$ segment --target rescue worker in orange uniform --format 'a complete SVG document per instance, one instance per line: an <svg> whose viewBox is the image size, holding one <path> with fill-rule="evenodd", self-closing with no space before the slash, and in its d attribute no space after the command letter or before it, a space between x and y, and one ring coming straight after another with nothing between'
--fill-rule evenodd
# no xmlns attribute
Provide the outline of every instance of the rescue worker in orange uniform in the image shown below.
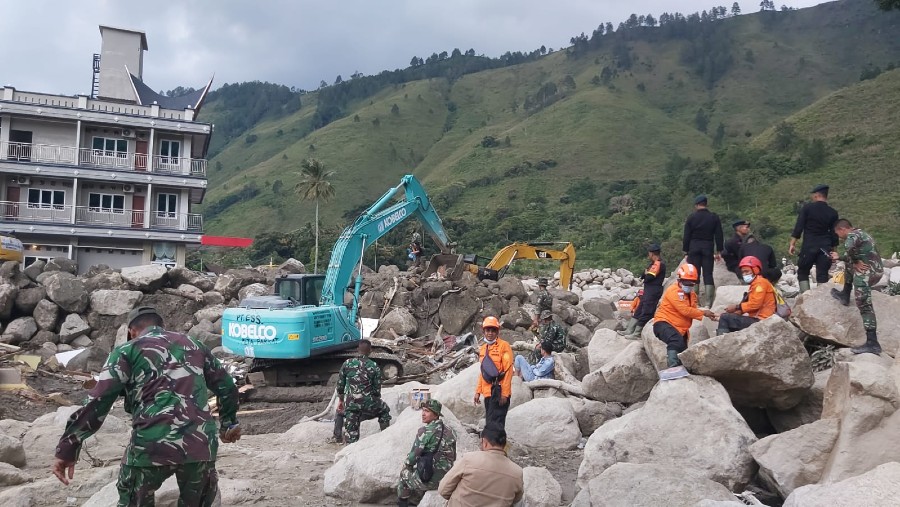
<svg viewBox="0 0 900 507"><path fill-rule="evenodd" d="M640 337L640 330L638 326L639 322L637 318L637 312L640 307L641 300L644 295L644 289L640 289L635 297L632 301L630 306L631 318L626 326L625 330L619 331L616 333L630 339L636 339Z"/></svg>
<svg viewBox="0 0 900 507"><path fill-rule="evenodd" d="M483 395L486 414L486 425L494 423L504 428L511 395L514 355L510 345L499 337L500 324L496 317L488 316L484 320L482 325L485 343L481 347L479 353L480 373L474 399L476 405L480 404Z"/></svg>
<svg viewBox="0 0 900 507"><path fill-rule="evenodd" d="M752 256L746 256L740 262L738 267L744 282L749 284L749 288L740 304L726 306L724 313L719 316L719 323L716 334L720 335L748 328L751 325L775 314L777 302L774 288L770 281L761 275L763 267L759 259Z"/></svg>
<svg viewBox="0 0 900 507"><path fill-rule="evenodd" d="M698 270L694 265L685 263L676 270L677 282L667 288L655 313L653 329L655 336L667 344L667 364L669 368L680 366L681 362L677 355L686 349L689 338L689 330L693 320L701 320L704 316L717 321L717 315L710 310L698 308L698 295L694 292L699 278Z"/></svg>

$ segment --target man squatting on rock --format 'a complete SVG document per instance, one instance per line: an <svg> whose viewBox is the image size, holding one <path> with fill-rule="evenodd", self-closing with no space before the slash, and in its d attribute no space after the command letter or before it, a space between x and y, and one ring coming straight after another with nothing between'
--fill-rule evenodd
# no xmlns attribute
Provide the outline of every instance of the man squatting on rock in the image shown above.
<svg viewBox="0 0 900 507"><path fill-rule="evenodd" d="M482 326L485 342L481 347L479 352L480 372L474 398L474 405L480 405L482 395L484 399L486 418L486 424L494 423L501 428L505 428L505 422L511 396L513 359L513 353L510 345L505 340L499 339L500 324L496 317L489 316L484 319Z"/></svg>
<svg viewBox="0 0 900 507"><path fill-rule="evenodd" d="M440 482L456 461L456 435L444 422L441 418L442 405L438 400L430 399L421 408L421 418L424 425L419 429L414 442L401 471L397 490L398 496L398 507L405 507L411 504L415 505L420 502L425 492L437 489ZM432 467L432 474L430 478L425 478L420 474L429 472L421 471L417 465L422 459L427 460L431 459Z"/></svg>
<svg viewBox="0 0 900 507"><path fill-rule="evenodd" d="M126 411L133 416L132 435L122 460L117 482L120 506L153 506L156 491L168 477L175 474L179 487L179 506L211 506L218 492L215 463L219 437L225 443L236 442L242 436L236 416L238 408L238 392L231 377L206 346L183 334L164 331L162 319L154 308L145 306L131 310L127 319L129 341L113 349L85 405L71 415L56 449L56 460L51 471L66 486L74 475L74 468L83 442L97 432L120 394L124 394ZM219 430L208 406L209 389L218 397L220 424Z"/></svg>
<svg viewBox="0 0 900 507"><path fill-rule="evenodd" d="M565 352L567 345L566 332L559 324L554 321L552 312L548 310L543 310L540 315L541 319L541 325L538 331L539 342L535 346L531 354L531 363L537 363L542 358L541 349L542 343L549 342L552 352Z"/></svg>
<svg viewBox="0 0 900 507"><path fill-rule="evenodd" d="M360 425L362 421L377 418L382 431L390 425L391 417L389 407L381 398L381 391L382 373L376 362L369 358L372 349L370 340L363 339L358 342L358 357L346 360L340 368L337 384L338 401L337 414L343 414L344 425L347 435L347 443L353 443L359 440L360 434Z"/></svg>

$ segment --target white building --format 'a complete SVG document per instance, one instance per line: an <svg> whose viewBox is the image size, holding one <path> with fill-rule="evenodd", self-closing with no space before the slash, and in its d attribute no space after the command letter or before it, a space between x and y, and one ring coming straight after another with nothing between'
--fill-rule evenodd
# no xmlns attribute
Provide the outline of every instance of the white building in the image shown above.
<svg viewBox="0 0 900 507"><path fill-rule="evenodd" d="M195 121L212 82L199 91L175 98L160 95L143 83L143 54L148 48L144 32L101 26L102 53L94 56L94 81L91 95L68 96L19 91L9 85L0 89L0 231L12 231L26 246L26 262L61 256L76 260L82 273L97 263L115 268L151 263L183 266L187 244L199 244L203 225L201 215L191 212L192 206L202 202L207 184L207 155L212 125Z"/></svg>

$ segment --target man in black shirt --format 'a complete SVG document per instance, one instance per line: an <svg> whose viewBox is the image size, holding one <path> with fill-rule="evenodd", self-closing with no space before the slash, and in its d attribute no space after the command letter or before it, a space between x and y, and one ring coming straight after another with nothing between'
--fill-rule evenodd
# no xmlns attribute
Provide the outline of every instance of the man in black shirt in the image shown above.
<svg viewBox="0 0 900 507"><path fill-rule="evenodd" d="M715 288L713 274L713 264L715 260L721 260L720 253L723 249L723 234L720 219L717 214L710 212L707 208L708 200L706 195L698 195L694 201L695 211L686 219L683 236L683 250L689 264L694 265L702 275L705 291L704 306L710 307L713 303L715 295Z"/></svg>
<svg viewBox="0 0 900 507"><path fill-rule="evenodd" d="M735 232L731 239L725 242L721 256L726 265L727 269L735 274L740 281L742 281L742 276L738 267L739 261L744 257L740 255L740 249L744 240L750 233L750 222L745 220L741 220L733 223L733 228Z"/></svg>
<svg viewBox="0 0 900 507"><path fill-rule="evenodd" d="M757 258L763 266L763 273L774 268L778 268L778 264L775 255L774 249L770 246L761 242L751 233L744 240L739 251L740 258L749 256Z"/></svg>
<svg viewBox="0 0 900 507"><path fill-rule="evenodd" d="M837 245L838 239L834 232L834 226L838 219L838 214L836 210L827 204L829 186L821 184L812 189L812 202L804 205L799 214L789 244L789 254L795 254L797 240L802 236L803 240L799 253L798 264L798 280L801 293L810 289L809 276L812 266L816 266L816 283L823 283L829 281L829 275L828 271L831 265L830 253Z"/></svg>

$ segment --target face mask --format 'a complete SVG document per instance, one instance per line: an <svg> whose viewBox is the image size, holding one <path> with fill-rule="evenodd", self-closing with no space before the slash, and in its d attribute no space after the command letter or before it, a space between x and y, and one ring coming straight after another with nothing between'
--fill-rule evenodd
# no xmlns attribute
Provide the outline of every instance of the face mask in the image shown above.
<svg viewBox="0 0 900 507"><path fill-rule="evenodd" d="M742 278L745 283L751 283L755 276L751 274L745 274L741 276L743 277Z"/></svg>
<svg viewBox="0 0 900 507"><path fill-rule="evenodd" d="M684 293L688 294L692 292L694 287L693 286L681 285L681 288Z"/></svg>
<svg viewBox="0 0 900 507"><path fill-rule="evenodd" d="M490 340L486 337L485 336L485 342L489 345L493 345L495 342L496 344L496 339L492 340Z"/></svg>

